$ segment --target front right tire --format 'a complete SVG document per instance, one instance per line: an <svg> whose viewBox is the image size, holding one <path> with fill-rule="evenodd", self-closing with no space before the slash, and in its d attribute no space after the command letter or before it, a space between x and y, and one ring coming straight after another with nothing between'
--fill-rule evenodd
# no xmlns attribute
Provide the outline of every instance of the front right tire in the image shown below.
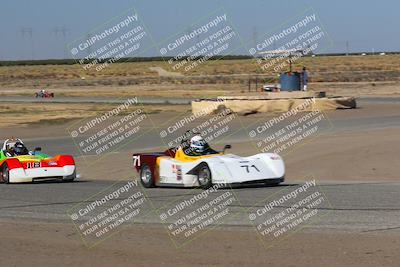
<svg viewBox="0 0 400 267"><path fill-rule="evenodd" d="M198 169L197 176L198 181L200 188L205 189L207 189L211 187L212 185L212 177L211 172L208 165L205 163L201 163L201 164Z"/></svg>

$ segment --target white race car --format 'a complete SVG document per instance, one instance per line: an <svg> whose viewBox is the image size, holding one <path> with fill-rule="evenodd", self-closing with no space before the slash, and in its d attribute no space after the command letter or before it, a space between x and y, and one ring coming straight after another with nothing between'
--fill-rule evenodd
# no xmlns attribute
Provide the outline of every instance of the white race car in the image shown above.
<svg viewBox="0 0 400 267"><path fill-rule="evenodd" d="M52 157L40 152L42 148L37 148L33 151L29 151L25 146L21 139L16 139L12 138L5 141L2 148L0 151L0 181L4 183L12 183L31 182L39 180L58 179L65 181L73 181L76 177L76 169L75 162L72 156L68 155L60 155Z"/></svg>
<svg viewBox="0 0 400 267"><path fill-rule="evenodd" d="M185 187L199 187L206 189L210 187L214 184L228 184L232 185L237 184L265 183L275 185L284 181L285 171L284 163L281 157L274 153L262 153L247 157L243 157L231 154L224 154L225 150L232 147L226 145L223 152L214 151L206 155L194 156L187 155L181 147L177 149L169 149L164 152L133 154L133 162L134 166L139 173L141 182L144 187L164 186Z"/></svg>

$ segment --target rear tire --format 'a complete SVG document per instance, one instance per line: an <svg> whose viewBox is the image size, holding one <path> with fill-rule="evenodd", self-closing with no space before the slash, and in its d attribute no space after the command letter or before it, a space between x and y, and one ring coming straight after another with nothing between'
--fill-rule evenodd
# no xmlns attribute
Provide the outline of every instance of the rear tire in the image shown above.
<svg viewBox="0 0 400 267"><path fill-rule="evenodd" d="M153 174L150 167L146 164L143 164L140 171L140 180L142 185L146 188L151 188L155 186Z"/></svg>
<svg viewBox="0 0 400 267"><path fill-rule="evenodd" d="M7 164L8 163L5 163L2 168L1 171L1 176L2 182L8 184L10 183L9 178L9 168Z"/></svg>
<svg viewBox="0 0 400 267"><path fill-rule="evenodd" d="M279 179L276 180L278 181L270 182L266 182L265 184L269 186L277 186L284 182L284 177L283 177Z"/></svg>
<svg viewBox="0 0 400 267"><path fill-rule="evenodd" d="M274 183L267 183L265 184L272 187L276 186L279 186L281 182L276 182Z"/></svg>
<svg viewBox="0 0 400 267"><path fill-rule="evenodd" d="M74 170L73 174L67 177L63 178L63 182L73 182L76 178L76 170Z"/></svg>
<svg viewBox="0 0 400 267"><path fill-rule="evenodd" d="M201 163L198 169L197 176L199 187L203 189L207 189L211 187L212 185L212 177L211 172L207 164L205 163Z"/></svg>

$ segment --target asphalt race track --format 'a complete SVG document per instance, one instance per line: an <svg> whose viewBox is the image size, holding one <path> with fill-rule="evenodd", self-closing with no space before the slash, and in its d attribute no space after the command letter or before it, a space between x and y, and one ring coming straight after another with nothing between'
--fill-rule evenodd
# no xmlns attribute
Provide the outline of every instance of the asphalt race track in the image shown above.
<svg viewBox="0 0 400 267"><path fill-rule="evenodd" d="M317 208L325 213L314 223L306 227L306 231L334 231L357 232L396 231L400 229L400 183L396 182L325 182L321 183L317 182L318 188L326 197L326 201ZM49 182L26 184L0 184L0 218L9 218L30 219L50 221L72 221L67 213L73 206L84 202L90 197L116 183L109 181L79 179L74 183ZM250 210L258 207L262 208L268 198L294 190L303 184L291 181L280 186L252 186L229 189L219 189L214 195L229 191L235 195L236 201L229 206L233 217L222 224L226 226L252 226L249 216ZM192 189L156 188L145 190L146 200L150 202L152 207L148 209L146 215L137 219L131 223L142 223L161 224L160 211L166 203L170 203L182 198L189 198L202 192L202 190ZM359 118L355 117L333 116L331 122L333 126L326 134L338 134L351 131L365 131L400 126L398 116L384 116ZM26 139L26 144L31 147L41 145L48 154L68 153L78 156L80 155L71 137L66 136L52 138ZM159 128L154 128L139 140L124 147L122 151L139 151L163 146L159 133ZM228 143L242 142L248 139L248 130L241 128L240 123L235 122L232 126L238 130L223 142ZM115 201L122 201L115 198L106 204L111 207ZM277 207L274 211L287 208L285 204ZM375 101L367 98L363 104L367 104ZM195 204L192 209L197 209Z"/></svg>
<svg viewBox="0 0 400 267"><path fill-rule="evenodd" d="M400 183L326 183L318 185L319 190L323 191L329 201L318 208L328 213L315 223L306 228L310 231L334 231L357 232L366 232L400 230L400 224L398 219L400 215ZM1 198L0 211L0 218L33 219L51 221L72 221L66 212L73 206L113 184L113 182L103 181L79 181L81 182L67 183L56 182L50 183L0 185ZM281 186L271 187L266 186L228 189L219 189L218 194L232 190L241 204L233 204L231 208L233 213L236 213L235 219L225 223L226 226L252 226L248 216L247 209L255 206L267 197L284 189L294 189L302 184L286 184ZM184 197L189 197L202 192L202 190L190 189L155 188L146 190L147 199L154 203L155 209L134 223L146 223L161 224L156 208L163 206L165 203ZM106 204L111 206L122 199L115 199ZM286 208L286 206L279 206L277 210Z"/></svg>
<svg viewBox="0 0 400 267"><path fill-rule="evenodd" d="M372 116L363 118L353 117L331 117L327 111L327 117L330 123L329 130L320 132L321 136L326 133L333 134L338 134L355 130L360 131L365 131L377 129L382 129L390 127L399 127L399 116ZM29 138L24 137L24 142L30 147L34 147L41 146L44 151L51 155L57 154L61 152L65 154L70 154L74 156L78 156L82 155L75 144L73 139L69 136L66 130L64 136L51 137ZM137 140L122 147L119 151L139 152L145 150L150 150L166 146L160 138L160 133L166 126L143 125L147 132ZM249 122L245 120L240 122L243 118L236 119L231 123L234 134L230 135L228 138L224 138L223 143L229 143L242 142L249 139L249 132L251 123L258 121L266 121L260 116L254 119L250 118ZM357 100L358 106L362 108L366 105L377 104L399 104L400 98L370 97L365 97ZM3 136L12 136L15 134L11 131ZM189 124L185 126L189 129L196 124ZM90 155L95 153L90 152L84 155ZM4 134L8 130L3 130ZM329 127L325 125L326 130Z"/></svg>

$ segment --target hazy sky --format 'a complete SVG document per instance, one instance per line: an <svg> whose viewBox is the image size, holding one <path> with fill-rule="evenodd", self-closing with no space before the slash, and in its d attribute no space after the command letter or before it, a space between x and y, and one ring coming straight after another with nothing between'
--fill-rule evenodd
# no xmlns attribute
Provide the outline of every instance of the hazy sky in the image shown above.
<svg viewBox="0 0 400 267"><path fill-rule="evenodd" d="M213 0L113 0L0 0L0 60L15 59L40 59L73 57L65 48L65 44L87 35L88 32L130 9L135 8L141 20L145 24L154 44L160 43L166 38L179 32L187 30L195 22L218 10L223 10L238 33L242 41L251 44L263 40L270 32L294 17L311 8L330 37L331 41L325 52L346 52L346 41L348 41L350 52L367 51L400 51L400 20L399 15L400 1L392 0L373 1L369 0L337 0L333 1L315 0ZM156 49L143 54L159 56ZM245 54L248 49L239 47L238 53Z"/></svg>

